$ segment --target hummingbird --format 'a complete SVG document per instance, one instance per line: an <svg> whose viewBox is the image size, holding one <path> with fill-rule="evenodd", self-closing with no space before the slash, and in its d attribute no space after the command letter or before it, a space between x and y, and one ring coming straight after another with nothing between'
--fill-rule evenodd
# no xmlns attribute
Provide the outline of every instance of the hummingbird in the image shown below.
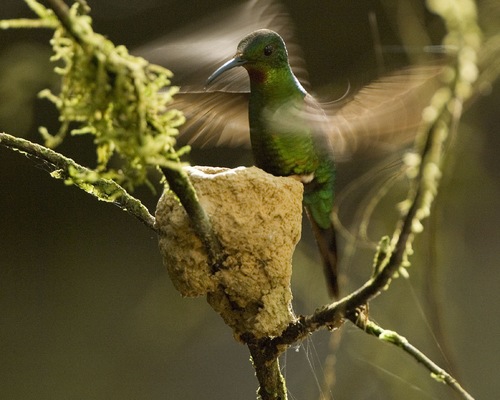
<svg viewBox="0 0 500 400"><path fill-rule="evenodd" d="M421 113L440 84L439 76L443 67L434 63L406 67L381 77L356 92L348 93L340 99L313 97L304 60L293 31L293 23L282 6L274 1L251 0L209 17L175 33L167 35L136 49L135 54L171 69L174 73L173 84L180 85L180 91L174 96L172 107L183 111L187 121L180 129L179 141L203 148L216 146L252 148L256 165L275 175L297 177L304 185L304 204L320 249L330 293L337 297L339 293L337 278L337 246L330 216L334 202L335 190L336 164L360 157L394 154L411 142L421 121ZM237 47L236 56L215 71L206 83L208 75L229 58L230 49ZM238 38L245 37L238 45Z"/></svg>
<svg viewBox="0 0 500 400"><path fill-rule="evenodd" d="M279 34L269 29L260 29L249 34L240 41L235 56L215 71L207 80L207 86L228 70L238 67L246 68L250 82L250 92L248 104L248 111L251 147L256 166L271 174L278 176L294 176L304 184L303 204L312 226L322 259L330 293L334 298L339 296L336 237L331 215L333 209L336 173L333 148L328 135L328 120L324 111L316 100L303 87L293 73L288 60L288 55L285 43Z"/></svg>

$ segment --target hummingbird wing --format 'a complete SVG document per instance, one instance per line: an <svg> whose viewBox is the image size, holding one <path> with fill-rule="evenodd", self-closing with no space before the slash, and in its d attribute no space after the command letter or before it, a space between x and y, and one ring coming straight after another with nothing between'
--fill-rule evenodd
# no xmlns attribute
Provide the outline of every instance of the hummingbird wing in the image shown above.
<svg viewBox="0 0 500 400"><path fill-rule="evenodd" d="M389 153L399 149L412 141L421 122L423 109L429 105L432 96L441 85L440 76L443 70L443 65L429 65L425 66L413 66L395 72L381 78L366 86L351 98L343 102L321 102L330 123L329 136L334 148L337 160L341 161L349 158L356 153Z"/></svg>
<svg viewBox="0 0 500 400"><path fill-rule="evenodd" d="M239 147L250 148L250 142L248 112L248 92L237 92L214 91L210 92L191 92L179 93L174 96L172 107L183 112L186 118L186 123L179 128L180 132L179 141L198 147Z"/></svg>
<svg viewBox="0 0 500 400"><path fill-rule="evenodd" d="M250 147L247 104L249 85L247 73L243 68L235 68L227 72L211 86L208 92L204 91L206 79L215 69L234 55L234 50L242 37L259 28L268 28L278 32L287 44L290 66L306 91L310 87L302 53L294 37L293 24L283 7L275 1L252 0L223 11L196 22L179 31L156 40L133 51L151 62L165 66L174 72L173 84L180 85L180 92L175 97L172 107L185 112L187 123L181 128L180 141L199 146L239 146ZM387 151L402 146L412 139L415 128L420 121L421 111L427 104L436 73L436 69L424 67L412 67L389 75L365 87L348 101L336 102L321 102L330 122L329 134L338 160L346 159L360 151ZM312 113L308 117L313 124L317 118L317 107L311 107ZM313 127L312 131L324 131Z"/></svg>
<svg viewBox="0 0 500 400"><path fill-rule="evenodd" d="M287 44L290 64L294 72L305 88L309 86L307 72L300 47L294 37L293 24L288 14L280 4L274 1L264 0L252 0L215 13L203 19L198 20L182 29L167 35L136 49L132 53L142 57L153 63L158 64L170 69L175 74L171 82L175 85L180 86L182 92L203 91L208 76L218 67L233 56L239 42L242 38L252 31L263 28L271 29L279 33ZM245 70L241 68L236 68L226 73L211 86L212 91L220 90L240 92L249 90L248 76Z"/></svg>
<svg viewBox="0 0 500 400"><path fill-rule="evenodd" d="M331 143L337 161L345 161L357 154L368 154L373 155L393 152L411 142L420 123L423 109L428 105L433 94L440 86L440 75L443 69L441 65L411 66L394 72L371 83L352 96L343 101L318 102L311 95L306 96L305 107L298 110L299 116L311 126L311 132L325 134ZM202 92L180 93L174 97L173 107L185 112L187 124L181 128L181 140L197 146L237 146L250 147L248 120L248 93L216 91L214 92Z"/></svg>

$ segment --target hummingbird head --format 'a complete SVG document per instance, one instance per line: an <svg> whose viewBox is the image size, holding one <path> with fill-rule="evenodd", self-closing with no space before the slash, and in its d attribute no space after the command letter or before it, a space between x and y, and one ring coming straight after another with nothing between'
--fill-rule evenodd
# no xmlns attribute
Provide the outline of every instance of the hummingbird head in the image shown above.
<svg viewBox="0 0 500 400"><path fill-rule="evenodd" d="M251 33L241 40L238 46L235 57L230 60L217 69L207 80L207 86L226 71L235 67L242 66L248 71L251 81L256 82L262 82L266 80L268 75L274 70L285 68L289 69L288 56L285 44L283 40L279 34L271 30L265 29L261 29Z"/></svg>
<svg viewBox="0 0 500 400"><path fill-rule="evenodd" d="M271 30L265 29L261 29L251 33L241 40L237 49L237 56L245 60L247 64L268 68L279 67L288 64L288 56L285 44L283 40L279 34Z"/></svg>

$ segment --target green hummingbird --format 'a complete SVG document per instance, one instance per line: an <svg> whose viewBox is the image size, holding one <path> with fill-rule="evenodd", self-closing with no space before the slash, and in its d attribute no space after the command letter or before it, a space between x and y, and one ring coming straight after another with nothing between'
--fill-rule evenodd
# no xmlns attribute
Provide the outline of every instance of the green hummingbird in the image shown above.
<svg viewBox="0 0 500 400"><path fill-rule="evenodd" d="M328 120L323 110L313 97L307 93L294 74L289 64L286 46L281 36L272 30L261 29L251 33L240 41L235 56L215 71L207 80L207 86L224 72L236 67L242 67L247 70L250 81L250 93L248 107L251 146L256 165L267 172L277 176L296 176L304 185L303 203L312 226L320 251L331 295L338 297L339 293L337 267L337 248L334 229L331 217L334 202L335 172L334 152L328 136Z"/></svg>
<svg viewBox="0 0 500 400"><path fill-rule="evenodd" d="M252 148L256 165L275 175L293 175L302 180L305 189L304 204L313 226L323 259L331 294L338 294L336 271L337 256L335 234L330 221L330 216L334 201L335 163L348 161L355 157L394 154L411 142L421 119L421 112L440 83L438 77L443 68L438 65L417 65L401 69L383 76L359 90L345 96L339 100L316 98L306 92L310 90L307 71L300 47L294 35L293 22L280 4L269 0L264 1L254 0L235 6L223 14L219 12L180 31L158 39L136 50L136 54L169 68L174 72L174 84L180 85L180 91L174 98L172 108L183 110L187 122L181 127L179 141L198 147L210 147L215 146ZM228 58L228 50L237 46L238 40L249 32L254 32L240 42L236 56L213 73L209 82L211 87L206 87L206 77ZM269 28L273 31L262 31L257 28Z"/></svg>

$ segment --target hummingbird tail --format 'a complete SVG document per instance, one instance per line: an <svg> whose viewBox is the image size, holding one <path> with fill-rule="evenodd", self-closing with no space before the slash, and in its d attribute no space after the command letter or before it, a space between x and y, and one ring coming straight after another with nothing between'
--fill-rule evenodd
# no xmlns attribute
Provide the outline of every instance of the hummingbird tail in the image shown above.
<svg viewBox="0 0 500 400"><path fill-rule="evenodd" d="M325 278L326 278L330 295L335 298L339 298L338 276L337 271L337 249L335 231L332 224L326 228L321 228L311 215L309 219L312 225L314 234L319 248L321 257L323 262Z"/></svg>

